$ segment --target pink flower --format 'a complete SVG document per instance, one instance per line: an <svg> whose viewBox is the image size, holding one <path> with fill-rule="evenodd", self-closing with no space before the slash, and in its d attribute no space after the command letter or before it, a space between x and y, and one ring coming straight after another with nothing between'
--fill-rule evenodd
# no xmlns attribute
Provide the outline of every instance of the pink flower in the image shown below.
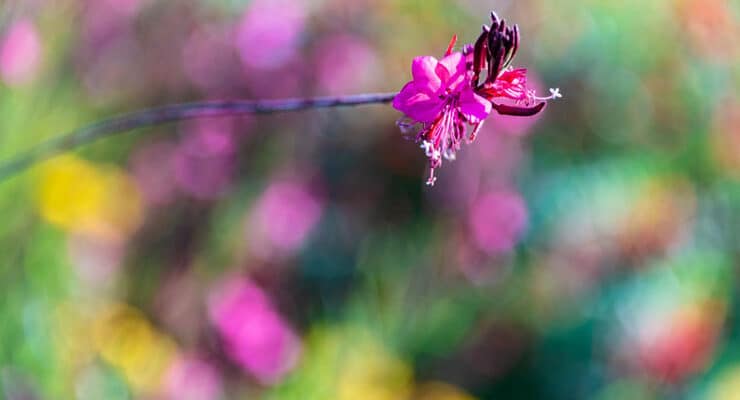
<svg viewBox="0 0 740 400"><path fill-rule="evenodd" d="M433 185L436 180L434 170L442 165L442 156L450 160L454 159L462 141L465 137L466 125L478 124L487 117L491 110L491 103L474 92L468 72L465 58L461 52L454 52L439 60L430 56L416 57L412 64L413 80L405 85L393 102L393 107L403 112L410 118L423 125L417 136L417 140L422 140L422 146L430 160L431 170L427 185Z"/></svg>
<svg viewBox="0 0 740 400"><path fill-rule="evenodd" d="M483 25L483 31L473 46L469 45L465 47L472 74L472 81L477 93L492 102L492 107L500 114L518 116L531 116L537 114L544 108L546 101L562 97L558 89L550 89L551 96L545 97L538 97L534 90L527 88L527 70L523 68L514 69L511 64L519 48L520 38L518 26L507 26L505 21L492 12L491 17L492 23L490 27ZM514 106L506 104L498 104L493 100L502 98L515 101L523 106ZM485 79L480 83L481 73L485 69L487 73Z"/></svg>
<svg viewBox="0 0 740 400"><path fill-rule="evenodd" d="M277 311L263 290L248 280L237 279L228 282L215 290L208 304L209 317L219 333L231 358L263 384L271 385L279 382L297 363L301 348L300 340Z"/></svg>
<svg viewBox="0 0 740 400"><path fill-rule="evenodd" d="M452 161L466 136L467 124L474 127L467 139L468 144L472 142L492 109L503 115L522 116L531 116L540 112L548 100L561 97L558 89L551 89L550 97L538 97L527 85L526 69L511 69L510 65L518 49L519 33L517 26L507 27L505 22L492 13L492 26L483 26L483 31L474 45L465 45L462 52L452 52L457 38L453 38L443 59L439 61L431 56L417 57L412 64L413 80L405 85L393 102L394 107L405 114L411 121L400 121L399 125L403 131L418 129L416 140L422 142L422 147L430 161L431 171L427 184L432 185L437 181L433 171L442 165L442 156ZM514 104L496 103L497 99L514 100ZM481 75L483 71L487 72L481 83Z"/></svg>

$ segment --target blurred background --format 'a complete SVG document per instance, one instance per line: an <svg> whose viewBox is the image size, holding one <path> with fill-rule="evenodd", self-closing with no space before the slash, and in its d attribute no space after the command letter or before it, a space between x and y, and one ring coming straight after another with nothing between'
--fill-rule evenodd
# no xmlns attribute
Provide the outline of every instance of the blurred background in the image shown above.
<svg viewBox="0 0 740 400"><path fill-rule="evenodd" d="M7 160L47 138L109 115L175 102L225 98L260 99L399 90L410 77L410 62L415 55L441 55L455 32L464 44L475 39L490 10L521 26L523 44L514 65L527 67L538 90L559 86L565 95L535 118L492 117L474 145L464 147L455 163L445 163L435 188L424 186L428 164L419 146L403 139L394 122L401 116L387 104L246 118L205 119L145 129L99 142L53 159L0 184L0 397L7 399L272 399L453 400L529 398L566 399L740 399L740 45L740 3L734 0L250 0L0 0L0 160Z"/></svg>

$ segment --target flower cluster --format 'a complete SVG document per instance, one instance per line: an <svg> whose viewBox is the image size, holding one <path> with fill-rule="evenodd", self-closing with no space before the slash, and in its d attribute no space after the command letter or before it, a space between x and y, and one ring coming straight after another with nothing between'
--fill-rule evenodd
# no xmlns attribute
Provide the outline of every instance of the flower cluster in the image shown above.
<svg viewBox="0 0 740 400"><path fill-rule="evenodd" d="M492 26L483 25L483 31L475 43L464 45L461 52L452 52L458 38L454 36L443 58L439 60L431 56L416 57L412 63L413 80L407 83L393 101L393 106L407 116L398 123L404 133L415 129L415 140L420 143L430 161L430 174L427 184L431 186L437 181L433 172L442 165L442 158L453 160L463 141L472 142L486 119L492 110L504 115L521 116L531 116L540 112L548 100L562 97L558 89L550 89L551 94L547 97L538 97L533 90L527 87L527 70L522 68L514 69L510 65L518 49L520 37L517 25L507 26L504 20L491 13ZM513 100L514 105L499 103L499 99ZM468 126L473 128L468 135Z"/></svg>

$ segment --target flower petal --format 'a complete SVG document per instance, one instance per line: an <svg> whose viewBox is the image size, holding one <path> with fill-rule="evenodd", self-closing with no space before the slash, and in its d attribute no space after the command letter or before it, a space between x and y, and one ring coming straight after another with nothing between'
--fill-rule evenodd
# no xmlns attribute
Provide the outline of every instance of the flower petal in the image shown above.
<svg viewBox="0 0 740 400"><path fill-rule="evenodd" d="M527 81L527 68L518 68L504 71L497 79L503 81L507 82L513 85L526 85Z"/></svg>
<svg viewBox="0 0 740 400"><path fill-rule="evenodd" d="M503 97L515 100L525 100L527 97L527 70L521 67L520 69L516 69L504 71L494 82L493 84L485 88L485 93L491 97Z"/></svg>
<svg viewBox="0 0 740 400"><path fill-rule="evenodd" d="M419 91L415 81L406 84L398 95L394 99L392 104L394 108L402 112L412 119L421 122L431 122L437 118L444 104L437 96L431 95L423 91Z"/></svg>
<svg viewBox="0 0 740 400"><path fill-rule="evenodd" d="M429 56L415 57L412 63L412 73L415 84L419 90L426 91L431 94L435 94L442 88L442 81L436 73L436 69L439 62L436 58Z"/></svg>
<svg viewBox="0 0 740 400"><path fill-rule="evenodd" d="M475 93L469 86L461 93L459 107L460 112L467 118L470 123L477 123L484 120L490 113L492 108L491 102L480 96Z"/></svg>
<svg viewBox="0 0 740 400"><path fill-rule="evenodd" d="M465 58L461 52L455 52L445 57L439 61L439 65L445 69L437 67L437 75L441 78L443 86L450 89L452 91L456 91L462 82L466 80L467 71Z"/></svg>
<svg viewBox="0 0 740 400"><path fill-rule="evenodd" d="M466 71L466 66L465 59L461 52L455 52L445 57L439 61L439 64L443 65L447 70L451 76L457 74L464 74Z"/></svg>

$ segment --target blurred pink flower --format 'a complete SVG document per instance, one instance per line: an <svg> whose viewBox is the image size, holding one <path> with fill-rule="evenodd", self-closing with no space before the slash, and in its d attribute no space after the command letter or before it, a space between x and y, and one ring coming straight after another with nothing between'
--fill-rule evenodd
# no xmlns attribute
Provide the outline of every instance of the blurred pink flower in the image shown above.
<svg viewBox="0 0 740 400"><path fill-rule="evenodd" d="M235 141L230 129L220 124L209 124L210 120L205 123L192 125L194 132L189 132L182 140L177 149L174 159L174 171L176 180L181 189L196 198L209 199L220 197L230 187L235 161L234 155L235 149Z"/></svg>
<svg viewBox="0 0 740 400"><path fill-rule="evenodd" d="M262 258L269 258L290 255L300 249L309 234L320 218L323 208L320 199L315 195L303 183L286 179L277 181L271 184L259 198L251 214L247 229L252 251Z"/></svg>
<svg viewBox="0 0 740 400"><path fill-rule="evenodd" d="M243 368L255 377L261 384L271 385L279 382L296 366L301 350L300 340L277 311L263 290L246 279L235 279L227 282L213 291L208 304L209 316L220 335L230 356Z"/></svg>
<svg viewBox="0 0 740 400"><path fill-rule="evenodd" d="M145 1L139 0L96 0L96 4L97 3L108 8L111 12L126 16L132 16L136 14L140 9Z"/></svg>
<svg viewBox="0 0 740 400"><path fill-rule="evenodd" d="M216 26L207 26L197 30L189 37L182 50L183 70L187 77L199 88L207 93L211 93L217 90L222 90L226 87L234 87L233 76L234 62L239 63L229 36L231 28L226 29Z"/></svg>
<svg viewBox="0 0 740 400"><path fill-rule="evenodd" d="M112 42L123 40L127 40L132 33L132 29L131 22L138 12L141 6L141 0L86 0L84 8L84 14L82 24L82 30L84 39L93 49L99 52L101 45L108 45Z"/></svg>
<svg viewBox="0 0 740 400"><path fill-rule="evenodd" d="M405 85L393 101L393 106L415 122L423 125L416 138L422 145L430 162L430 174L427 185L434 185L436 178L433 172L442 165L442 156L452 161L466 135L466 124L475 125L483 121L491 111L491 103L474 92L468 73L465 57L459 51L447 55L441 60L428 56L417 57L413 60L412 69L413 80Z"/></svg>
<svg viewBox="0 0 740 400"><path fill-rule="evenodd" d="M22 19L16 21L11 24L0 41L0 76L7 85L14 86L18 86L29 83L35 77L38 70L41 59L41 44L38 33L32 22L26 19Z"/></svg>
<svg viewBox="0 0 740 400"><path fill-rule="evenodd" d="M480 250L489 254L500 254L510 251L516 244L525 230L528 219L527 209L523 200L518 193L507 190L503 190L482 195L474 202L468 214L468 225L474 242Z"/></svg>
<svg viewBox="0 0 740 400"><path fill-rule="evenodd" d="M319 44L315 51L317 72L317 83L322 93L330 95L338 95L353 92L369 90L378 71L379 66L376 53L373 48L360 38L346 34L327 37Z"/></svg>
<svg viewBox="0 0 740 400"><path fill-rule="evenodd" d="M221 377L216 368L206 361L192 357L181 357L175 361L168 371L165 380L165 390L167 399L178 400L216 400L222 398L222 382Z"/></svg>
<svg viewBox="0 0 740 400"><path fill-rule="evenodd" d="M130 159L131 170L141 192L148 203L154 205L161 205L170 203L174 199L177 194L177 185L174 178L173 162L177 147L174 143L163 141L147 144L135 150Z"/></svg>
<svg viewBox="0 0 740 400"><path fill-rule="evenodd" d="M298 49L300 37L304 29L307 15L304 2L285 0L254 0L248 6L243 17L237 37L237 45L243 62L246 66L257 69L276 69L294 57Z"/></svg>

